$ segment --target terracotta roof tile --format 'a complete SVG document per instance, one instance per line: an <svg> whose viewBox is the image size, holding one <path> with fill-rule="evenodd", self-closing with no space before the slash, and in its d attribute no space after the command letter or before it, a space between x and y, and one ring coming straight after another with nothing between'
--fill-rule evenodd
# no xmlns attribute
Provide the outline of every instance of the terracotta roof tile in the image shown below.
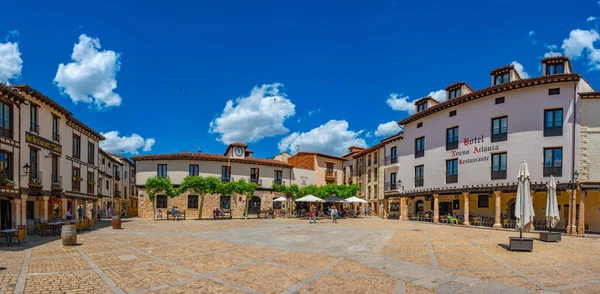
<svg viewBox="0 0 600 294"><path fill-rule="evenodd" d="M255 158L248 158L244 159L238 158L230 158L226 156L218 154L197 153L187 152L181 152L183 153L163 154L153 154L133 156L130 158L135 161L164 160L199 160L227 162L228 160L233 163L262 164L262 165L291 168L292 166L286 163L276 160L271 159Z"/></svg>
<svg viewBox="0 0 600 294"><path fill-rule="evenodd" d="M21 92L28 94L46 104L51 107L55 109L59 112L67 116L72 115L72 113L52 99L38 91L26 84L21 84L17 85L11 86L11 88L16 89Z"/></svg>
<svg viewBox="0 0 600 294"><path fill-rule="evenodd" d="M558 62L569 61L570 63L570 58L565 56L553 56L551 57L547 57L542 59L541 62L544 63L549 63Z"/></svg>
<svg viewBox="0 0 600 294"><path fill-rule="evenodd" d="M74 117L70 115L68 116L67 117L67 122L73 123L75 125L81 128L82 129L90 135L94 136L100 140L100 141L105 140L105 137L99 133L94 130L90 127L86 125L82 122L78 120Z"/></svg>
<svg viewBox="0 0 600 294"><path fill-rule="evenodd" d="M495 69L490 72L491 75L494 75L507 72L513 69L514 69L514 65L510 64L510 65L503 66Z"/></svg>
<svg viewBox="0 0 600 294"><path fill-rule="evenodd" d="M23 103L27 101L27 99L26 99L16 91L15 91L10 87L0 83L0 94L5 95L10 99L16 102Z"/></svg>
<svg viewBox="0 0 600 294"><path fill-rule="evenodd" d="M298 155L298 154L303 155L315 155L328 158L345 161L346 159L342 157L331 155L315 152L299 152L294 155L291 157Z"/></svg>

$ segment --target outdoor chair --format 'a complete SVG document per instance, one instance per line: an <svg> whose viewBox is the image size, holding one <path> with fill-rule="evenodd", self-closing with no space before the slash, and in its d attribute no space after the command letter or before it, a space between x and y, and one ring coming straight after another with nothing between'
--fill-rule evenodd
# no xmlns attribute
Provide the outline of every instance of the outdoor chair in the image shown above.
<svg viewBox="0 0 600 294"><path fill-rule="evenodd" d="M473 218L472 219L471 224L475 226L481 226L481 219L479 217L475 217Z"/></svg>
<svg viewBox="0 0 600 294"><path fill-rule="evenodd" d="M44 236L48 236L51 232L52 234L52 229L48 227L46 223L40 223L42 222L36 224L39 226L38 228L40 235Z"/></svg>
<svg viewBox="0 0 600 294"><path fill-rule="evenodd" d="M18 242L19 246L21 246L21 242L22 243L26 244L25 235L26 228L22 226L19 226L17 230L17 231L16 235L12 235L11 238L15 237Z"/></svg>
<svg viewBox="0 0 600 294"><path fill-rule="evenodd" d="M95 223L95 219L93 218L91 218L89 222L89 226L88 229L90 230L94 230Z"/></svg>
<svg viewBox="0 0 600 294"><path fill-rule="evenodd" d="M447 216L448 223L451 224L457 224L458 226L458 219L452 216Z"/></svg>

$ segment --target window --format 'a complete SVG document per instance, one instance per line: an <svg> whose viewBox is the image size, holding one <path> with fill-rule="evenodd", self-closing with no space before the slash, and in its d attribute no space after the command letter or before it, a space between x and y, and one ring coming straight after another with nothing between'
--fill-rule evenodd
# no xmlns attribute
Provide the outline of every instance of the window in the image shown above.
<svg viewBox="0 0 600 294"><path fill-rule="evenodd" d="M455 115L457 114L456 110L451 111L449 113L449 117L457 116Z"/></svg>
<svg viewBox="0 0 600 294"><path fill-rule="evenodd" d="M564 135L563 134L563 109L556 109L552 110L544 110L544 137L560 136Z"/></svg>
<svg viewBox="0 0 600 294"><path fill-rule="evenodd" d="M167 198L167 196L165 195L157 195L156 198L156 208L160 208L165 209L168 207Z"/></svg>
<svg viewBox="0 0 600 294"><path fill-rule="evenodd" d="M41 181L41 177L38 173L39 169L38 162L38 149L32 148L30 146L30 158L29 162L30 168L30 172L29 176L30 182L35 182L39 183Z"/></svg>
<svg viewBox="0 0 600 294"><path fill-rule="evenodd" d="M27 201L26 204L26 217L29 221L29 219L34 219L34 210L35 212L34 205L35 205L34 201Z"/></svg>
<svg viewBox="0 0 600 294"><path fill-rule="evenodd" d="M447 160L446 163L446 183L457 183L458 181L458 159L453 159L451 160Z"/></svg>
<svg viewBox="0 0 600 294"><path fill-rule="evenodd" d="M449 100L452 99L457 98L461 96L461 90L462 89L459 88L449 91Z"/></svg>
<svg viewBox="0 0 600 294"><path fill-rule="evenodd" d="M422 165L415 167L415 187L422 187L424 184L424 166Z"/></svg>
<svg viewBox="0 0 600 294"><path fill-rule="evenodd" d="M368 186L367 189L368 193L367 191L368 198L371 198L371 186Z"/></svg>
<svg viewBox="0 0 600 294"><path fill-rule="evenodd" d="M497 85L509 82L510 80L510 74L508 73L503 73L505 74L501 74L495 75L494 80L494 85Z"/></svg>
<svg viewBox="0 0 600 294"><path fill-rule="evenodd" d="M61 184L59 173L60 175L59 168L59 157L56 155L52 155L51 160L51 170L52 184L55 185L53 184L61 185L62 183Z"/></svg>
<svg viewBox="0 0 600 294"><path fill-rule="evenodd" d="M163 178L167 177L167 164L158 164L157 167L157 177L159 178Z"/></svg>
<svg viewBox="0 0 600 294"><path fill-rule="evenodd" d="M102 164L105 164L105 158L103 156L102 160Z"/></svg>
<svg viewBox="0 0 600 294"><path fill-rule="evenodd" d="M93 164L95 164L95 157L94 155L95 151L95 147L93 143L88 143L88 163Z"/></svg>
<svg viewBox="0 0 600 294"><path fill-rule="evenodd" d="M481 208L488 208L489 206L489 195L478 195L478 207Z"/></svg>
<svg viewBox="0 0 600 294"><path fill-rule="evenodd" d="M259 179L259 169L255 168L251 168L250 174L250 178L253 179Z"/></svg>
<svg viewBox="0 0 600 294"><path fill-rule="evenodd" d="M92 172L88 172L87 175L87 193L89 194L93 194L94 192L95 181L94 180L94 173Z"/></svg>
<svg viewBox="0 0 600 294"><path fill-rule="evenodd" d="M326 173L329 174L333 174L334 170L334 164L332 163L326 163Z"/></svg>
<svg viewBox="0 0 600 294"><path fill-rule="evenodd" d="M420 138L415 139L415 158L423 157L424 155L424 137L420 137Z"/></svg>
<svg viewBox="0 0 600 294"><path fill-rule="evenodd" d="M40 134L39 133L38 116L38 112L39 106L36 105L32 103L30 103L30 131L33 132Z"/></svg>
<svg viewBox="0 0 600 294"><path fill-rule="evenodd" d="M391 173L390 174L390 180L389 184L390 190L396 190L397 180L397 173L395 172Z"/></svg>
<svg viewBox="0 0 600 294"><path fill-rule="evenodd" d="M427 103L423 103L418 105L417 106L417 112L419 112L425 110L427 107Z"/></svg>
<svg viewBox="0 0 600 294"><path fill-rule="evenodd" d="M0 151L0 179L8 179L13 180L13 164L12 153L8 153L4 151Z"/></svg>
<svg viewBox="0 0 600 294"><path fill-rule="evenodd" d="M495 99L495 104L503 104L505 101L505 97L500 97Z"/></svg>
<svg viewBox="0 0 600 294"><path fill-rule="evenodd" d="M562 147L558 148L544 148L544 165L543 176L548 177L552 175L554 176L561 177L562 175Z"/></svg>
<svg viewBox="0 0 600 294"><path fill-rule="evenodd" d="M60 141L59 128L59 117L54 115L53 114L52 121L52 139L55 141Z"/></svg>
<svg viewBox="0 0 600 294"><path fill-rule="evenodd" d="M552 88L548 90L548 95L559 95L560 93L560 88Z"/></svg>
<svg viewBox="0 0 600 294"><path fill-rule="evenodd" d="M276 202L277 201L272 201L273 205L273 209L277 209L275 210L281 209L282 204L280 204L282 203L278 201ZM273 197L273 200L277 199L279 197Z"/></svg>
<svg viewBox="0 0 600 294"><path fill-rule="evenodd" d="M124 171L124 179L127 179L128 177L128 171Z"/></svg>
<svg viewBox="0 0 600 294"><path fill-rule="evenodd" d="M282 177L283 171L281 170L275 170L274 175L274 177L275 183L280 184L282 184Z"/></svg>
<svg viewBox="0 0 600 294"><path fill-rule="evenodd" d="M395 146L390 149L391 164L394 164L398 162L397 155L397 147Z"/></svg>
<svg viewBox="0 0 600 294"><path fill-rule="evenodd" d="M230 209L231 196L220 196L220 208L223 209Z"/></svg>
<svg viewBox="0 0 600 294"><path fill-rule="evenodd" d="M231 180L229 167L227 166L222 166L221 171L221 180L224 182L229 182Z"/></svg>
<svg viewBox="0 0 600 294"><path fill-rule="evenodd" d="M80 191L80 184L81 180L80 169L76 167L72 167L72 190L78 192Z"/></svg>
<svg viewBox="0 0 600 294"><path fill-rule="evenodd" d="M554 64L547 64L546 67L546 75L559 74L565 73L564 72L564 63L558 63Z"/></svg>
<svg viewBox="0 0 600 294"><path fill-rule="evenodd" d="M452 201L453 205L453 209L457 209L456 210L460 209L460 200L456 199Z"/></svg>
<svg viewBox="0 0 600 294"><path fill-rule="evenodd" d="M418 123L417 124L417 128L420 128L424 125L422 124L424 123L420 122Z"/></svg>
<svg viewBox="0 0 600 294"><path fill-rule="evenodd" d="M378 153L377 150L374 154L373 159L373 164L376 165L377 165L377 160L378 162L377 156L378 158Z"/></svg>
<svg viewBox="0 0 600 294"><path fill-rule="evenodd" d="M13 134L12 133L12 106L6 103L0 102L0 136L12 138Z"/></svg>
<svg viewBox="0 0 600 294"><path fill-rule="evenodd" d="M188 203L187 205L188 209L197 209L198 207L198 195L188 195Z"/></svg>
<svg viewBox="0 0 600 294"><path fill-rule="evenodd" d="M458 127L452 127L454 128L449 128L447 129L446 150L453 150L458 148L458 139L459 135L458 131Z"/></svg>
<svg viewBox="0 0 600 294"><path fill-rule="evenodd" d="M492 180L505 179L507 178L507 153L500 153L496 154L492 154L492 167L491 178Z"/></svg>
<svg viewBox="0 0 600 294"><path fill-rule="evenodd" d="M73 135L73 149L72 153L74 158L80 159L80 136L76 135Z"/></svg>
<svg viewBox="0 0 600 294"><path fill-rule="evenodd" d="M377 181L378 175L378 171L376 168L373 173L374 182L375 181Z"/></svg>
<svg viewBox="0 0 600 294"><path fill-rule="evenodd" d="M106 183L106 187L107 193L110 187L109 184L109 180L107 178Z"/></svg>
<svg viewBox="0 0 600 294"><path fill-rule="evenodd" d="M367 176L367 181L370 182L371 180L371 171L369 168Z"/></svg>
<svg viewBox="0 0 600 294"><path fill-rule="evenodd" d="M492 137L491 141L494 142L506 141L507 139L507 132L508 118L506 115L505 117L495 118L492 119Z"/></svg>
<svg viewBox="0 0 600 294"><path fill-rule="evenodd" d="M190 164L189 167L189 176L198 176L199 174L199 165L197 164Z"/></svg>
<svg viewBox="0 0 600 294"><path fill-rule="evenodd" d="M372 160L371 162L371 156L369 153L368 158L368 166L372 166L371 165Z"/></svg>

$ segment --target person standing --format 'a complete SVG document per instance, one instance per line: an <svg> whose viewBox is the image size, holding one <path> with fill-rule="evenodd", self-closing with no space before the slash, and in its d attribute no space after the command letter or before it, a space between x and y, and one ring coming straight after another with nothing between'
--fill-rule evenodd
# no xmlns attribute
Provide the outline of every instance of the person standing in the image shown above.
<svg viewBox="0 0 600 294"><path fill-rule="evenodd" d="M69 208L66 213L66 219L67 221L71 220L72 215L71 214L71 209Z"/></svg>
<svg viewBox="0 0 600 294"><path fill-rule="evenodd" d="M108 218L111 218L112 216L112 208L110 207L108 207Z"/></svg>

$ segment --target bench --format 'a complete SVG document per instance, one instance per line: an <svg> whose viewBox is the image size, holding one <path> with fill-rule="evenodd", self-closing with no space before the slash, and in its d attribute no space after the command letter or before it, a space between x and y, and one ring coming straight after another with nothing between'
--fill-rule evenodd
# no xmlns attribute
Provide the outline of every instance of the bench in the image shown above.
<svg viewBox="0 0 600 294"><path fill-rule="evenodd" d="M180 211L179 214L179 219L181 219L185 220L186 218L186 211ZM172 219L172 220L176 220L177 215L173 216L171 213L167 213L166 216L167 220Z"/></svg>
<svg viewBox="0 0 600 294"><path fill-rule="evenodd" d="M231 209L221 209L220 211L217 209L213 211L213 216L214 220L221 219L232 219Z"/></svg>
<svg viewBox="0 0 600 294"><path fill-rule="evenodd" d="M275 214L274 211L270 210L260 210L257 214L257 219L260 219L261 217L261 216L265 218L266 219L270 217L271 218L275 218Z"/></svg>

